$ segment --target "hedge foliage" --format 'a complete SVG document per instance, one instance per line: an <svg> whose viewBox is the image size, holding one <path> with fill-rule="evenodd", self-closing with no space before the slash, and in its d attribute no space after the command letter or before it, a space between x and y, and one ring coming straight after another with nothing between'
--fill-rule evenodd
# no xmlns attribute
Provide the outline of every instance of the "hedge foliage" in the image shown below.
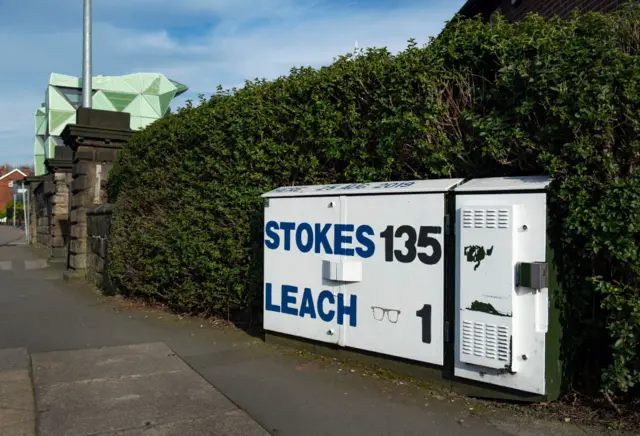
<svg viewBox="0 0 640 436"><path fill-rule="evenodd" d="M564 294L564 361L576 384L583 379L610 394L623 393L640 383L640 232L640 94L640 6L631 6L610 16L593 13L563 21L530 16L516 25L497 19L489 25L477 19L451 21L439 37L420 48L412 40L406 50L394 56L384 49L370 49L356 56L346 56L321 69L293 68L288 76L271 81L253 80L242 89L222 90L196 107L191 104L133 136L110 175L110 196L116 203L110 246L110 272L121 292L161 301L181 311L230 314L261 307L263 204L259 194L282 185L458 177L546 174L553 176L549 228Z"/></svg>

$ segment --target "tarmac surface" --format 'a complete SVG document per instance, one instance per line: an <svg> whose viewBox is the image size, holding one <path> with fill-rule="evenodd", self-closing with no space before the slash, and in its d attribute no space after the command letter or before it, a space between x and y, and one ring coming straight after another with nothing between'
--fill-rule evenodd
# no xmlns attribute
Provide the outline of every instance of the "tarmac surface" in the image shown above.
<svg viewBox="0 0 640 436"><path fill-rule="evenodd" d="M592 434L568 424L477 413L463 400L441 396L401 382L376 378L334 362L302 356L265 343L260 339L235 329L213 327L202 320L126 306L126 302L103 296L86 284L63 282L61 266L47 265L45 253L24 244L24 237L19 230L0 225L0 394L11 391L13 396L0 396L0 436L29 435L252 435L303 436L326 435L417 435L426 436L577 435Z"/></svg>

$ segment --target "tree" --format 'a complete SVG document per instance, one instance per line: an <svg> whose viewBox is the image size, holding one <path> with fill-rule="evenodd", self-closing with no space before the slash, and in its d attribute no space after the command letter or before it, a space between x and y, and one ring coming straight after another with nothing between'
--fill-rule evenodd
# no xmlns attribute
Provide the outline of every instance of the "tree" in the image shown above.
<svg viewBox="0 0 640 436"><path fill-rule="evenodd" d="M7 204L7 207L5 213L8 220L13 220L14 212L14 207L16 212L16 221L24 221L25 217L24 210L24 206L21 202L16 202L15 207L13 200Z"/></svg>

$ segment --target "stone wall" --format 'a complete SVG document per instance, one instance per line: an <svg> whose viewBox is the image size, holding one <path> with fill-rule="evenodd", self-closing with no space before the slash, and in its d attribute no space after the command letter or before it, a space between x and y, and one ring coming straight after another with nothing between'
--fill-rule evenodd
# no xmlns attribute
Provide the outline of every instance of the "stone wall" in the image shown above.
<svg viewBox="0 0 640 436"><path fill-rule="evenodd" d="M37 179L29 182L29 243L33 245L37 245L37 209L36 192L38 185Z"/></svg>
<svg viewBox="0 0 640 436"><path fill-rule="evenodd" d="M29 176L24 179L28 187L29 199L28 197L29 223L29 243L33 245L37 245L37 213L36 190L40 186L45 176Z"/></svg>
<svg viewBox="0 0 640 436"><path fill-rule="evenodd" d="M66 262L68 251L68 243L70 236L69 209L69 194L70 190L73 152L71 148L64 146L56 146L54 156L45 160L48 175L44 176L50 180L52 187L50 197L50 248L50 256L49 261L56 262Z"/></svg>
<svg viewBox="0 0 640 436"><path fill-rule="evenodd" d="M105 202L107 198L108 175L119 151L133 133L129 128L130 122L129 114L81 108L77 112L77 124L68 124L61 134L65 144L73 150L70 191L69 196L69 220L70 226L67 263L67 268L63 275L66 281L88 279L88 268L87 261L89 257L87 219L88 211Z"/></svg>
<svg viewBox="0 0 640 436"><path fill-rule="evenodd" d="M50 225L50 208L51 208L49 191L51 182L45 179L35 188L35 212L36 234L36 243L41 246L46 247L50 247L50 236L51 232Z"/></svg>
<svg viewBox="0 0 640 436"><path fill-rule="evenodd" d="M70 212L69 216L70 228L68 266L69 278L73 275L78 279L83 279L84 271L87 267L86 263L88 250L86 245L87 227L87 214L90 209L102 204L107 200L107 185L108 175L116 156L118 149L104 149L84 147L74 155L74 161L69 199L70 203ZM96 158L98 151L100 156Z"/></svg>
<svg viewBox="0 0 640 436"><path fill-rule="evenodd" d="M62 259L66 260L68 242L70 234L69 225L69 188L71 181L71 173L56 172L53 176L54 191L50 198L51 215L50 216L50 235L51 257L54 259Z"/></svg>
<svg viewBox="0 0 640 436"><path fill-rule="evenodd" d="M94 284L100 289L107 293L113 292L113 287L109 278L107 269L108 239L112 213L114 206L111 204L103 204L87 210L86 263L86 273L87 281Z"/></svg>

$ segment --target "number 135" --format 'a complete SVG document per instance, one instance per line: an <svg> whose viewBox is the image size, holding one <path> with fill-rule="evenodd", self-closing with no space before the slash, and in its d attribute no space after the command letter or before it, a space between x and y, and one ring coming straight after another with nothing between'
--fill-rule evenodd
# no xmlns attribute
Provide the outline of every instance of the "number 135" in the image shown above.
<svg viewBox="0 0 640 436"><path fill-rule="evenodd" d="M442 227L430 226L421 226L418 233L414 227L403 225L394 230L394 226L388 226L379 236L385 240L385 261L390 262L397 261L403 263L411 263L417 258L423 263L427 265L434 265L438 263L442 256L442 247L438 240L429 234L442 234ZM394 248L395 238L399 239L405 237L404 246L404 250ZM427 254L428 247L431 247L431 253ZM418 252L418 248L425 249Z"/></svg>

